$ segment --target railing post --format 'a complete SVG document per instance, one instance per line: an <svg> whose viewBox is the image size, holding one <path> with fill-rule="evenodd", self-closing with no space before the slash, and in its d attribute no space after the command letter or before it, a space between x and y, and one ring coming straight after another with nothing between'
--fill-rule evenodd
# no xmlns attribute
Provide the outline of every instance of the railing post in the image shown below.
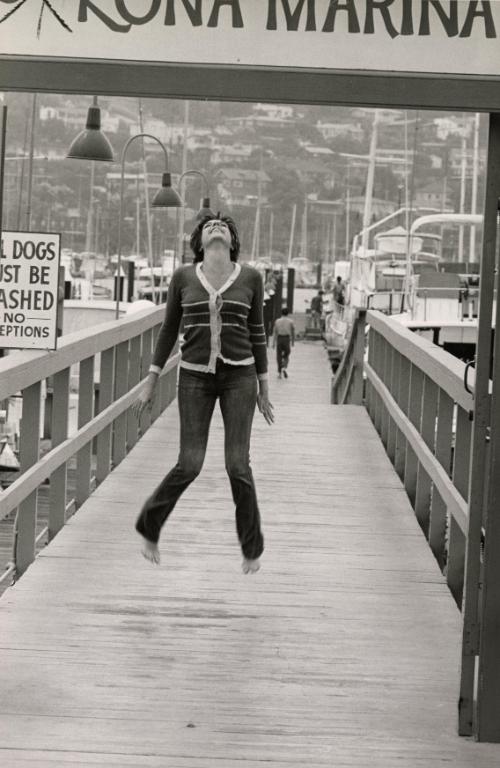
<svg viewBox="0 0 500 768"><path fill-rule="evenodd" d="M67 368L57 372L54 376L53 410L51 431L52 437L52 447L56 447L66 439L68 435L69 391L69 383L70 369ZM65 524L66 508L67 468L65 463L51 474L50 483L49 542Z"/></svg>
<svg viewBox="0 0 500 768"><path fill-rule="evenodd" d="M23 390L22 415L20 427L20 458L21 472L25 471L38 462L39 456L41 400L41 382L37 382ZM35 556L35 547L37 516L37 492L35 489L20 505L16 514L14 541L14 561L16 565L16 576L20 577L33 561Z"/></svg>
<svg viewBox="0 0 500 768"><path fill-rule="evenodd" d="M412 364L410 372L410 382L409 386L411 393L409 400L408 415L410 421L419 431L421 420L421 410L423 394L424 376L422 372L417 366ZM405 462L404 481L405 489L414 509L416 502L416 497L418 470L418 459L412 447L407 443Z"/></svg>
<svg viewBox="0 0 500 768"><path fill-rule="evenodd" d="M129 341L125 341L117 345L115 352L115 390L113 400L116 400L128 392ZM113 428L113 445L112 449L113 465L115 467L121 462L126 455L127 421L127 414L123 413L114 421Z"/></svg>
<svg viewBox="0 0 500 768"><path fill-rule="evenodd" d="M454 404L451 399L443 390L439 390L437 416L437 425L435 454L437 459L450 477L451 461L452 428ZM437 489L434 487L432 493L428 534L430 547L442 571L445 564L447 511L446 506Z"/></svg>
<svg viewBox="0 0 500 768"><path fill-rule="evenodd" d="M115 368L114 364L115 356L115 346L101 352L100 361L99 409L99 413L112 403L114 390L114 378ZM97 437L96 480L98 484L108 476L111 466L112 425L108 425Z"/></svg>
<svg viewBox="0 0 500 768"><path fill-rule="evenodd" d="M421 435L428 448L434 453L435 440L436 420L438 390L437 386L428 376L424 376L424 381L421 406ZM416 516L419 523L426 536L428 536L431 496L432 484L429 476L421 464L419 464L417 476L417 481L415 507Z"/></svg>
<svg viewBox="0 0 500 768"><path fill-rule="evenodd" d="M146 331L142 335L141 358L141 379L147 376L149 368L151 364L152 356L152 343L153 335L151 329ZM141 416L139 424L140 433L142 436L151 424L151 415L147 408L145 409Z"/></svg>
<svg viewBox="0 0 500 768"><path fill-rule="evenodd" d="M129 367L128 376L128 386L129 390L139 383L141 374L141 335L131 338L130 347ZM131 450L138 440L138 421L136 416L129 410L127 414L127 450Z"/></svg>
<svg viewBox="0 0 500 768"><path fill-rule="evenodd" d="M491 114L490 119L490 148L489 152L487 193L485 205L485 217L483 257L487 259L487 267L481 269L480 287L484 279L488 282L492 295L493 281L497 292L494 344L490 420L492 425L489 450L489 460L486 465L488 488L484 513L485 544L484 548L482 589L480 593L480 637L478 669L477 716L477 738L481 741L500 742L500 625L499 616L500 594L500 473L500 430L497 425L500 408L500 275L495 266L498 262L498 214L500 203L500 114ZM478 368L480 356L485 354L478 337ZM485 312L483 304L484 296L481 291L480 315ZM496 201L496 217L492 216ZM490 301L486 309L487 319ZM488 266L490 271L483 276Z"/></svg>
<svg viewBox="0 0 500 768"><path fill-rule="evenodd" d="M78 423L79 428L88 423L93 418L94 392L94 357L92 356L80 362L79 367ZM90 494L91 474L92 464L91 460L92 456L92 440L77 453L76 472L76 504L77 508L83 504Z"/></svg>
<svg viewBox="0 0 500 768"><path fill-rule="evenodd" d="M353 374L352 394L347 401L351 404L360 405L363 403L363 371L365 343L366 310L359 309L356 320L356 335L353 352L353 363L354 367Z"/></svg>
<svg viewBox="0 0 500 768"><path fill-rule="evenodd" d="M410 363L408 359L400 354L399 367L399 382L397 385L397 394L396 401L406 417L408 414L408 408L410 395L409 391L410 375ZM407 441L403 433L397 429L395 456L394 465L397 473L401 480L404 480L406 456Z"/></svg>
<svg viewBox="0 0 500 768"><path fill-rule="evenodd" d="M468 470L470 462L471 438L472 425L467 412L461 408L457 406L457 412L454 457L453 466L453 483L465 500L469 501L469 477ZM450 522L448 549L447 583L460 609L462 605L465 559L465 551L466 541L465 536L453 517Z"/></svg>
<svg viewBox="0 0 500 768"><path fill-rule="evenodd" d="M497 242L498 205L500 194L500 114L489 114L489 133L480 280L480 306L476 352L476 374L474 390L474 423L470 467L470 492L463 609L462 661L459 706L459 734L468 736L474 731L480 740L500 740L500 724L498 713L500 707L499 656L500 640L495 617L499 598L495 596L494 568L498 569L499 534L494 526L487 531L487 566L484 573L486 592L482 611L480 611L480 587L481 569L480 554L483 519L485 477L490 471L490 479L496 478L486 508L492 511L488 526L497 525L499 505L493 503L498 490L498 446L495 442L495 459L487 463L487 435L493 411L489 396L491 353L493 296L496 264ZM476 658L479 651L480 675L477 710L474 706L474 693ZM500 334L496 334L495 364L497 371L500 356L498 346ZM494 386L497 403L499 379L497 375ZM479 632L481 632L481 648L479 649ZM500 584L497 572L496 588ZM497 300L497 314L500 305ZM497 475L492 474L494 468Z"/></svg>

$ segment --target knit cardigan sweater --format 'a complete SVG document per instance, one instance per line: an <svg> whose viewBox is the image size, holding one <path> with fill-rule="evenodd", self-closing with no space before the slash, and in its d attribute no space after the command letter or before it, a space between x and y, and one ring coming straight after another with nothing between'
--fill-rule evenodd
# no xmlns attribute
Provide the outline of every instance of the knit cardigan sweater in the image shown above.
<svg viewBox="0 0 500 768"><path fill-rule="evenodd" d="M150 370L160 373L176 342L182 322L181 367L191 370L215 373L217 358L230 365L245 366L255 363L258 379L267 379L267 344L263 321L263 281L259 272L252 267L235 263L232 274L220 289L215 290L206 279L200 263L179 267L174 273L168 289L165 317L158 336Z"/></svg>

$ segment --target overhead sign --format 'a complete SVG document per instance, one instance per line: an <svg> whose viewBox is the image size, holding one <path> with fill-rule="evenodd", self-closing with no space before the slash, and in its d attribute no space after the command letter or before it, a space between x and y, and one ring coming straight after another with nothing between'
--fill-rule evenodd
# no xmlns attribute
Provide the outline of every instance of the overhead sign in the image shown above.
<svg viewBox="0 0 500 768"><path fill-rule="evenodd" d="M60 235L50 233L16 232L3 231L0 252L0 348L57 349L57 321L60 250Z"/></svg>
<svg viewBox="0 0 500 768"><path fill-rule="evenodd" d="M4 56L82 59L165 63L275 67L447 74L500 77L500 1L460 0L49 0L0 0L0 50Z"/></svg>

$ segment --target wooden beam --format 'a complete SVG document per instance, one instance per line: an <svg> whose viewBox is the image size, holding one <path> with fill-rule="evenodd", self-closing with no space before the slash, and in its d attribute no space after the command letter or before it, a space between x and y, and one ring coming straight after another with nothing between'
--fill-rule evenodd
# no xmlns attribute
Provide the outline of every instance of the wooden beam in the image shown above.
<svg viewBox="0 0 500 768"><path fill-rule="evenodd" d="M500 114L491 114L489 120L489 135L480 282L480 311L478 325L478 337L476 349L476 375L474 389L474 420L470 468L470 494L465 567L462 656L459 708L459 734L470 735L477 730L474 708L474 692L476 657L479 651L479 630L480 554L483 513L486 458L486 440L491 418L489 389L490 378L493 290L495 279L497 236L498 204L500 193ZM484 705L484 686L480 694ZM498 392L498 378L496 385Z"/></svg>
<svg viewBox="0 0 500 768"><path fill-rule="evenodd" d="M0 56L0 90L98 95L157 98L232 100L252 102L268 102L418 109L422 108L443 110L476 111L500 110L500 93L498 78L491 76L437 74L401 72L300 68L288 67L153 63L140 61L96 60Z"/></svg>
<svg viewBox="0 0 500 768"><path fill-rule="evenodd" d="M453 485L448 475L441 466L430 449L424 442L421 435L397 405L395 401L382 381L368 364L365 364L367 375L380 396L396 425L403 433L417 456L420 463L431 480L435 484L446 503L450 514L455 518L458 525L462 531L466 531L467 521L467 504L458 491Z"/></svg>
<svg viewBox="0 0 500 768"><path fill-rule="evenodd" d="M485 202L491 206L488 219L489 256L492 260L489 287L492 295L494 286L497 292L493 366L493 385L491 399L491 410L492 424L490 441L489 462L486 466L488 488L484 518L485 540L483 563L483 576L479 611L480 623L479 634L480 639L478 667L477 716L476 735L479 741L500 742L500 559L498 555L500 548L500 431L497 422L500 409L500 303L498 299L500 284L498 269L493 280L493 272L498 245L497 238L498 209L500 194L500 114L490 116L490 149L492 162L488 164L488 176L493 172L495 176L490 182L490 198ZM478 349L478 353L485 356L486 350ZM496 204L496 216L492 215Z"/></svg>

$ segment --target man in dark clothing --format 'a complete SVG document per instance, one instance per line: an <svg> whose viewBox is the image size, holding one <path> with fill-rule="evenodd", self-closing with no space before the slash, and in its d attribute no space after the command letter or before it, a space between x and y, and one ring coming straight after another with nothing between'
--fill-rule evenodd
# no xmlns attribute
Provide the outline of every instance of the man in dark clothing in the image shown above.
<svg viewBox="0 0 500 768"><path fill-rule="evenodd" d="M321 320L323 309L323 296L324 292L321 288L316 295L312 298L310 307L311 311L311 317L312 327L320 329L321 327Z"/></svg>
<svg viewBox="0 0 500 768"><path fill-rule="evenodd" d="M277 357L278 377L281 378L282 374L286 378L288 378L287 368L292 345L293 347L295 340L295 330L293 321L288 316L288 307L283 307L281 317L275 321L273 333L273 346L277 351Z"/></svg>

